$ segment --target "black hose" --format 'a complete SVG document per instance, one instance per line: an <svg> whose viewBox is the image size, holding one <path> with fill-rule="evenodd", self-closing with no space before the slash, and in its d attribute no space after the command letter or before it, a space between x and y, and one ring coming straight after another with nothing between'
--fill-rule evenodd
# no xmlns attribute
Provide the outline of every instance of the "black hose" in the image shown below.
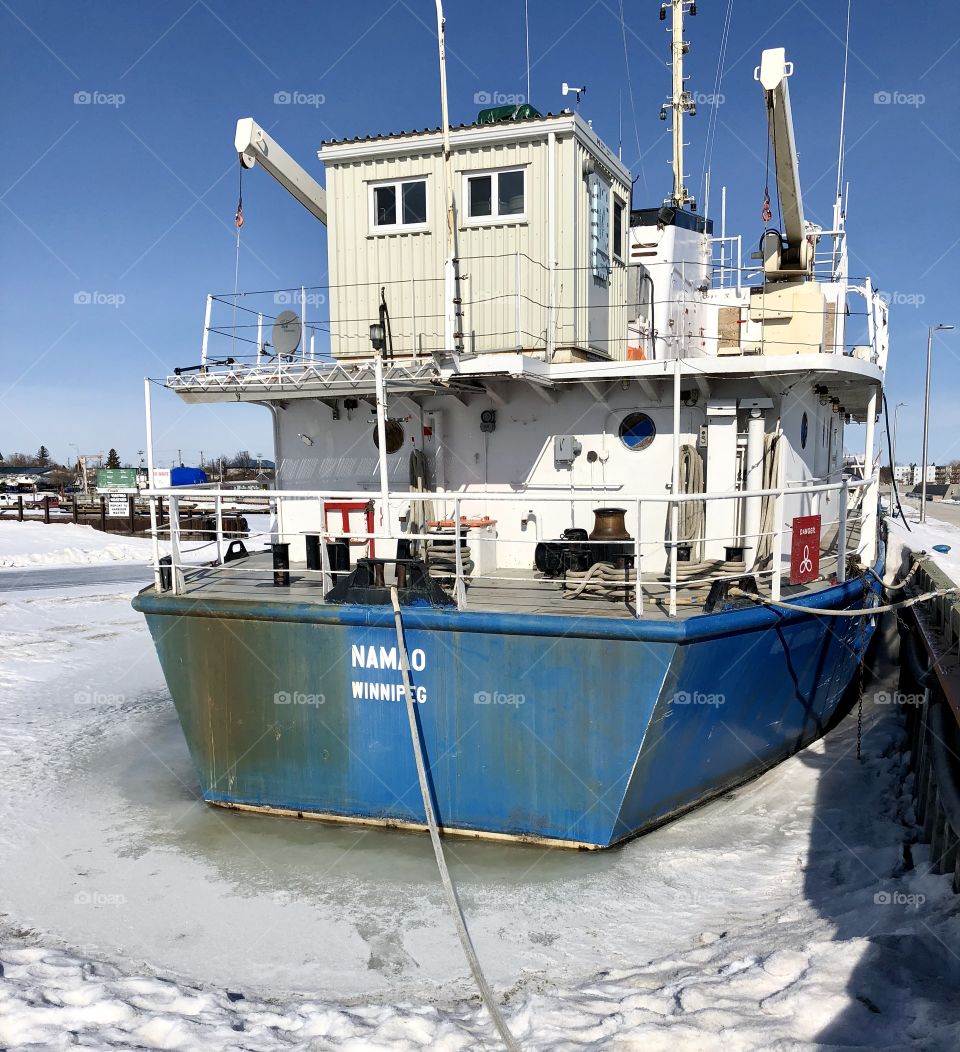
<svg viewBox="0 0 960 1052"><path fill-rule="evenodd" d="M891 492L896 503L896 507L903 522L907 528L908 532L912 532L904 513L900 501L895 472L896 466L893 462L893 457L892 442L890 430L888 408L888 401L884 393L882 398L884 410L884 415L886 426L886 435L888 451L888 461L891 473Z"/></svg>

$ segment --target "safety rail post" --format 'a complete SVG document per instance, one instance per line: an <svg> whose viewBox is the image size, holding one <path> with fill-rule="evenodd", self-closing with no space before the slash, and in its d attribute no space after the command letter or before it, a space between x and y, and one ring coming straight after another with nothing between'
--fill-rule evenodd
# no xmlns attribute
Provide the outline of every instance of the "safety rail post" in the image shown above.
<svg viewBox="0 0 960 1052"><path fill-rule="evenodd" d="M156 497L148 496L148 502L150 521L151 548L154 579L154 586L156 593L161 591L161 581L157 505Z"/></svg>
<svg viewBox="0 0 960 1052"><path fill-rule="evenodd" d="M224 547L223 511L222 496L218 489L215 498L215 525L216 537L217 563L223 565Z"/></svg>
<svg viewBox="0 0 960 1052"><path fill-rule="evenodd" d="M463 576L463 566L461 546L461 502L458 497L455 502L455 528L454 532L455 552L455 596L458 609L464 609L466 605L466 591Z"/></svg>
<svg viewBox="0 0 960 1052"><path fill-rule="evenodd" d="M774 498L774 519L772 543L772 566L771 595L772 599L779 601L781 597L784 522L783 517L785 502L785 496L783 486L783 466L781 463L781 477L780 490Z"/></svg>
<svg viewBox="0 0 960 1052"><path fill-rule="evenodd" d="M669 503L670 525L670 548L669 557L670 579L669 608L669 617L676 617L677 609L677 558L678 554L677 541L679 526L679 503L674 499Z"/></svg>
<svg viewBox="0 0 960 1052"><path fill-rule="evenodd" d="M208 357L208 343L213 299L212 295L208 295L206 301L204 324L201 349L201 365L204 370L206 369Z"/></svg>
<svg viewBox="0 0 960 1052"><path fill-rule="evenodd" d="M320 539L320 552L322 576L322 601L325 601L325 596L335 584L332 576L328 548L328 541L329 535L326 531L326 525L324 522L324 530L321 534Z"/></svg>
<svg viewBox="0 0 960 1052"><path fill-rule="evenodd" d="M849 494L849 479L843 478L839 493L837 548L837 577L838 583L844 583L846 579L846 549L847 513Z"/></svg>
<svg viewBox="0 0 960 1052"><path fill-rule="evenodd" d="M182 580L180 540L180 516L179 497L171 495L168 500L169 506L169 529L171 549L171 590L174 597L182 592Z"/></svg>
<svg viewBox="0 0 960 1052"><path fill-rule="evenodd" d="M642 499L637 498L637 522L635 534L634 551L635 576L636 580L635 589L635 616L640 619L643 614L642 567L641 529L642 517Z"/></svg>

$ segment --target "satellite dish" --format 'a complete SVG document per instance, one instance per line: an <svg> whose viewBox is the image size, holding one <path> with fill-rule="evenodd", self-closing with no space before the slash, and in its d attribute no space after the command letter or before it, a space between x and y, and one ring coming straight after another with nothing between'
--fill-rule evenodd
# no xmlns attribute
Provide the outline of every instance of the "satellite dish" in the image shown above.
<svg viewBox="0 0 960 1052"><path fill-rule="evenodd" d="M276 319L272 329L272 345L276 356L283 357L292 355L297 349L300 343L302 332L301 319L295 311L285 309Z"/></svg>

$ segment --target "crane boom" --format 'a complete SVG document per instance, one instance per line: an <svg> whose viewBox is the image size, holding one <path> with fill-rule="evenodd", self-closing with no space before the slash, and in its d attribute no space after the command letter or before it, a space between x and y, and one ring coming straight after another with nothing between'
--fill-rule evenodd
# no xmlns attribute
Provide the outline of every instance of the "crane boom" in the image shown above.
<svg viewBox="0 0 960 1052"><path fill-rule="evenodd" d="M770 272L805 273L810 270L813 254L813 247L808 239L809 232L804 218L802 198L788 84L788 78L793 74L793 64L786 61L784 48L763 50L760 65L754 72L764 91L768 121L768 129L774 160L776 179L784 229L782 233L787 245L765 248L765 268Z"/></svg>
<svg viewBox="0 0 960 1052"><path fill-rule="evenodd" d="M259 162L266 171L319 220L326 226L327 219L326 191L250 117L238 120L235 141L236 150L244 167L251 168Z"/></svg>

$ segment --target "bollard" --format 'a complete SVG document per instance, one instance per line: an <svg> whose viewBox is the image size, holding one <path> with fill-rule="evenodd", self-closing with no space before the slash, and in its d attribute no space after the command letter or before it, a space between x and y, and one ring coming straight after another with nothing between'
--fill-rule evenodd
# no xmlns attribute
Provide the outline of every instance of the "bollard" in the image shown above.
<svg viewBox="0 0 960 1052"><path fill-rule="evenodd" d="M49 495L45 495L43 499L43 520L45 524L50 524L51 520L50 515L50 499Z"/></svg>
<svg viewBox="0 0 960 1052"><path fill-rule="evenodd" d="M317 571L322 569L320 542L320 534L305 534L306 546L306 566L308 571Z"/></svg>
<svg viewBox="0 0 960 1052"><path fill-rule="evenodd" d="M76 494L74 494L72 500L72 520L75 525L79 522L79 502Z"/></svg>
<svg viewBox="0 0 960 1052"><path fill-rule="evenodd" d="M100 498L100 529L103 533L107 531L106 514L106 498L102 495Z"/></svg>
<svg viewBox="0 0 960 1052"><path fill-rule="evenodd" d="M23 498L22 494L18 494L18 521L23 522L24 520L24 513Z"/></svg>
<svg viewBox="0 0 960 1052"><path fill-rule="evenodd" d="M164 592L172 590L172 556L166 555L159 559L160 590Z"/></svg>
<svg viewBox="0 0 960 1052"><path fill-rule="evenodd" d="M136 520L135 499L133 495L128 495L128 521L129 531L132 537L136 532Z"/></svg>
<svg viewBox="0 0 960 1052"><path fill-rule="evenodd" d="M274 574L272 579L275 587L286 587L290 586L289 561L289 543L277 542L272 544Z"/></svg>

